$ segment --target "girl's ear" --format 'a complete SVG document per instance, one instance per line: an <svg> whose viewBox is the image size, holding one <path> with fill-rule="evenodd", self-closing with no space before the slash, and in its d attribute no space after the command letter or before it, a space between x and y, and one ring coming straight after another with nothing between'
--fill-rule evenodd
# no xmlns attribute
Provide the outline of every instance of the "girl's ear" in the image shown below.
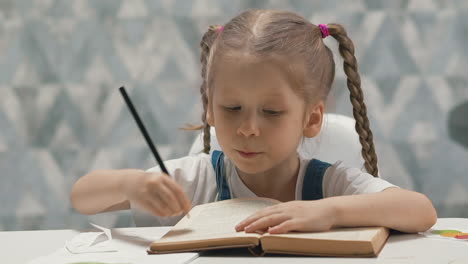
<svg viewBox="0 0 468 264"><path fill-rule="evenodd" d="M303 135L308 138L310 138L314 137L318 135L321 129L322 125L324 109L324 103L325 102L321 101L316 104L309 107L308 111L306 112L305 121L303 132Z"/></svg>

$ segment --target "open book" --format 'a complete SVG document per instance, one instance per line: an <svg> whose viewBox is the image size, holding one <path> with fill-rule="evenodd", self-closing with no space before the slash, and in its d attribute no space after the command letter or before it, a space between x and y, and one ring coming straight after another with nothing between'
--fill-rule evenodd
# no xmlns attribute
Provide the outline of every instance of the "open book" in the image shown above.
<svg viewBox="0 0 468 264"><path fill-rule="evenodd" d="M262 255L266 253L294 254L323 256L366 257L376 256L380 251L389 236L389 229L382 227L348 228L340 228L325 232L313 232L309 233L299 232L291 232L284 234L255 233L235 232L235 225L258 210L280 202L275 200L266 198L239 198L194 206L190 212L190 218L184 217L166 234L160 239L151 243L149 253L168 253L190 251L196 251L225 248L234 248L247 247L254 255Z"/></svg>

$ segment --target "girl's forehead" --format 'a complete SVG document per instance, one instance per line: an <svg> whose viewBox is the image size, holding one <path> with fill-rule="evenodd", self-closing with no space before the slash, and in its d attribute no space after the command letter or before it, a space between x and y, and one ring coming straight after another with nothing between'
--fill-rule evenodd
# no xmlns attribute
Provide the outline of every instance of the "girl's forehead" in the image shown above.
<svg viewBox="0 0 468 264"><path fill-rule="evenodd" d="M216 89L229 89L247 87L253 88L254 87L269 87L272 95L277 94L283 93L275 88L282 88L287 87L291 88L298 83L298 75L294 72L296 68L292 62L286 60L286 58L277 57L255 56L248 54L237 53L222 57L217 60L212 71L213 85Z"/></svg>

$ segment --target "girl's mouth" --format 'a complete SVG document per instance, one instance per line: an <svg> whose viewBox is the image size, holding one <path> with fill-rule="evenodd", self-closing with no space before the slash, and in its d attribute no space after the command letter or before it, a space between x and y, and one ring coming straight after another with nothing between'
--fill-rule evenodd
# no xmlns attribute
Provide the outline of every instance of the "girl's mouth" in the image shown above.
<svg viewBox="0 0 468 264"><path fill-rule="evenodd" d="M237 150L237 151L242 157L247 158L252 158L257 156L263 152L246 152Z"/></svg>

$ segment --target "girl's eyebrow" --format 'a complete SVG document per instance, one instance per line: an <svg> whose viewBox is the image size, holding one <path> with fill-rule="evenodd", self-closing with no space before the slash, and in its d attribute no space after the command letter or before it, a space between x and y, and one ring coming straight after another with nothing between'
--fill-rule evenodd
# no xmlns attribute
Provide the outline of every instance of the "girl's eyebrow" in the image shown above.
<svg viewBox="0 0 468 264"><path fill-rule="evenodd" d="M269 94L265 94L261 96L263 98L267 100L277 100L282 102L287 101L287 96L283 93L273 93ZM237 93L233 92L224 92L226 93L221 93L218 95L220 99L226 100L233 99L238 99L239 97L239 95Z"/></svg>
<svg viewBox="0 0 468 264"><path fill-rule="evenodd" d="M285 95L280 93L276 93L272 94L269 94L264 97L273 98L281 98L281 99L285 98Z"/></svg>
<svg viewBox="0 0 468 264"><path fill-rule="evenodd" d="M264 95L261 97L265 100L262 101L269 101L267 102L273 101L273 103L280 102L286 102L287 100L283 94L274 94L272 95ZM228 94L224 94L219 96L219 99L224 100L236 100L239 98L236 93L232 93Z"/></svg>
<svg viewBox="0 0 468 264"><path fill-rule="evenodd" d="M281 93L270 93L272 94L267 94L262 97L266 99L264 100L271 100L275 102L286 102L288 101L288 97L287 94Z"/></svg>

